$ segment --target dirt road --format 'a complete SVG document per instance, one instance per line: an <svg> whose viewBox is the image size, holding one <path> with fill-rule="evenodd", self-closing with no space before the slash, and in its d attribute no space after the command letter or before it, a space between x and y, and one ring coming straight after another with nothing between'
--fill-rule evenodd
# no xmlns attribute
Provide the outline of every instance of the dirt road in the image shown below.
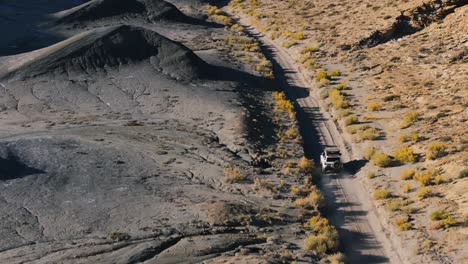
<svg viewBox="0 0 468 264"><path fill-rule="evenodd" d="M342 246L348 263L405 263L394 249L391 242L386 236L372 204L370 194L353 174L365 165L365 161L353 155L351 148L343 141L337 128L327 113L321 111L318 101L309 92L312 85L294 64L294 60L279 46L270 39L249 26L248 20L244 18L239 18L239 22L248 28L250 33L258 39L263 45L264 51L274 65L275 74L279 83L291 99L295 100L302 134L305 142L305 153L317 162L321 151L325 146L334 145L339 146L342 152L347 171L338 175L324 175L321 184L321 189L327 199L328 207L327 215L330 220L339 230Z"/></svg>

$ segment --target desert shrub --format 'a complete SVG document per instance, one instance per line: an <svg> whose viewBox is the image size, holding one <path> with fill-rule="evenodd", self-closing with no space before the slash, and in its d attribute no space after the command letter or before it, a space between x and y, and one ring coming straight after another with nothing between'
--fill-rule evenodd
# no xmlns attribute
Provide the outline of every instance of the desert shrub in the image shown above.
<svg viewBox="0 0 468 264"><path fill-rule="evenodd" d="M417 172L419 173L415 174L414 179L419 182L422 186L427 186L431 184L433 179L433 176L431 174L423 172Z"/></svg>
<svg viewBox="0 0 468 264"><path fill-rule="evenodd" d="M290 139L295 139L299 137L299 131L297 127L293 126L293 127L288 128L285 133L286 137Z"/></svg>
<svg viewBox="0 0 468 264"><path fill-rule="evenodd" d="M326 71L322 69L323 70L319 70L316 74L316 77L315 78L317 82L319 82L324 79L329 80L330 80L330 77Z"/></svg>
<svg viewBox="0 0 468 264"><path fill-rule="evenodd" d="M418 133L412 133L410 134L406 134L400 135L399 140L402 143L410 142L417 143L420 139L420 137Z"/></svg>
<svg viewBox="0 0 468 264"><path fill-rule="evenodd" d="M336 89L340 91L344 90L348 90L348 86L346 84L340 83L338 85L334 87Z"/></svg>
<svg viewBox="0 0 468 264"><path fill-rule="evenodd" d="M364 126L358 125L350 125L345 128L345 131L350 134L354 135L363 129Z"/></svg>
<svg viewBox="0 0 468 264"><path fill-rule="evenodd" d="M432 160L445 156L447 153L447 147L444 143L440 142L433 142L428 145L427 151L426 155L428 159Z"/></svg>
<svg viewBox="0 0 468 264"><path fill-rule="evenodd" d="M224 169L224 181L227 183L234 183L242 181L246 179L246 178L241 171L237 166L231 164L231 165L226 166Z"/></svg>
<svg viewBox="0 0 468 264"><path fill-rule="evenodd" d="M455 226L456 224L456 222L454 218L450 215L445 219L441 220L440 219L439 223L442 227L447 228L452 227L450 226Z"/></svg>
<svg viewBox="0 0 468 264"><path fill-rule="evenodd" d="M408 218L400 218L396 220L396 225L399 231L406 231L411 229L413 225L412 223L408 221Z"/></svg>
<svg viewBox="0 0 468 264"><path fill-rule="evenodd" d="M402 189L404 193L409 193L411 190L411 185L410 183L406 183L404 184Z"/></svg>
<svg viewBox="0 0 468 264"><path fill-rule="evenodd" d="M238 24L237 25L236 23L232 25L231 28L233 30L237 32L241 32L244 33L246 31L244 27L242 25Z"/></svg>
<svg viewBox="0 0 468 264"><path fill-rule="evenodd" d="M316 190L312 190L307 197L297 199L294 203L296 206L301 207L308 209L312 208L317 209L323 207L325 204L325 199L322 194L318 191Z"/></svg>
<svg viewBox="0 0 468 264"><path fill-rule="evenodd" d="M293 115L295 112L294 106L291 101L288 100L283 92L273 92L273 97L275 98L277 107L282 110L287 112L288 114Z"/></svg>
<svg viewBox="0 0 468 264"><path fill-rule="evenodd" d="M419 182L422 186L426 186L432 184L434 180L437 176L440 176L440 172L434 169L430 169L428 170L416 173L414 177L415 180Z"/></svg>
<svg viewBox="0 0 468 264"><path fill-rule="evenodd" d="M439 221L439 225L438 226L446 228L448 228L455 225L457 223L456 222L451 214L445 210L436 210L430 214L430 219L434 221Z"/></svg>
<svg viewBox="0 0 468 264"><path fill-rule="evenodd" d="M412 163L416 162L417 158L417 156L414 152L412 148L407 146L405 146L395 150L394 153L395 159L401 162L406 163Z"/></svg>
<svg viewBox="0 0 468 264"><path fill-rule="evenodd" d="M376 175L375 172L368 172L367 177L367 178L371 179L375 178Z"/></svg>
<svg viewBox="0 0 468 264"><path fill-rule="evenodd" d="M329 96L331 100L331 102L335 109L342 109L347 108L349 107L349 103L346 99L344 95L338 90L334 89L333 88L330 92Z"/></svg>
<svg viewBox="0 0 468 264"><path fill-rule="evenodd" d="M332 77L341 76L341 71L337 69L335 69L331 71L327 74Z"/></svg>
<svg viewBox="0 0 468 264"><path fill-rule="evenodd" d="M464 178L468 177L468 168L463 169L461 172L460 170L459 177L460 178Z"/></svg>
<svg viewBox="0 0 468 264"><path fill-rule="evenodd" d="M210 17L213 21L224 24L224 25L228 26L232 26L234 23L234 21L229 17L225 15L211 15Z"/></svg>
<svg viewBox="0 0 468 264"><path fill-rule="evenodd" d="M419 189L418 190L416 194L418 198L419 197L420 199L424 199L429 197L432 196L433 193L431 188L429 187L422 187Z"/></svg>
<svg viewBox="0 0 468 264"><path fill-rule="evenodd" d="M391 211L398 211L402 209L403 207L407 205L407 202L400 198L396 198L388 200L386 204L386 208Z"/></svg>
<svg viewBox="0 0 468 264"><path fill-rule="evenodd" d="M297 40L303 40L307 38L304 32L302 31L298 32L296 32L289 35L290 38Z"/></svg>
<svg viewBox="0 0 468 264"><path fill-rule="evenodd" d="M445 210L436 210L430 214L430 219L434 221L437 221L445 219L449 217L451 215Z"/></svg>
<svg viewBox="0 0 468 264"><path fill-rule="evenodd" d="M347 126L359 123L359 120L357 115L353 114L350 115L346 117L344 122L346 126Z"/></svg>
<svg viewBox="0 0 468 264"><path fill-rule="evenodd" d="M304 242L307 250L312 251L319 255L322 255L326 253L331 250L336 248L335 241L323 234L320 234L316 235L311 235L307 237L306 238Z"/></svg>
<svg viewBox="0 0 468 264"><path fill-rule="evenodd" d="M368 127L364 129L360 129L357 133L356 138L358 141L371 140L375 140L379 138L380 134L380 133L376 128L372 127Z"/></svg>
<svg viewBox="0 0 468 264"><path fill-rule="evenodd" d="M373 147L369 147L364 150L364 159L369 160L371 160L373 155L378 151Z"/></svg>
<svg viewBox="0 0 468 264"><path fill-rule="evenodd" d="M379 200L386 199L390 197L390 193L387 189L383 188L378 188L380 189L375 190L373 194L374 199Z"/></svg>
<svg viewBox="0 0 468 264"><path fill-rule="evenodd" d="M381 104L375 101L370 101L367 105L366 107L368 111L377 111L381 110L382 107Z"/></svg>
<svg viewBox="0 0 468 264"><path fill-rule="evenodd" d="M329 226L329 220L321 216L314 216L310 218L305 225L308 228L312 230L317 233L318 233L322 232L325 228L325 227Z"/></svg>
<svg viewBox="0 0 468 264"><path fill-rule="evenodd" d="M401 171L400 175L400 179L405 180L409 180L413 178L416 173L417 172L413 169L405 169Z"/></svg>
<svg viewBox="0 0 468 264"><path fill-rule="evenodd" d="M416 122L419 118L419 114L415 112L411 111L404 114L402 123L400 124L400 128L404 129L409 127Z"/></svg>
<svg viewBox="0 0 468 264"><path fill-rule="evenodd" d="M298 163L298 167L300 171L305 172L312 172L314 170L315 166L313 160L307 159L306 157L302 157L299 161Z"/></svg>
<svg viewBox="0 0 468 264"><path fill-rule="evenodd" d="M337 253L332 254L328 256L327 255L326 261L327 259L327 263L332 264L344 264L345 262L345 255L343 253L339 252Z"/></svg>
<svg viewBox="0 0 468 264"><path fill-rule="evenodd" d="M445 181L442 175L436 175L434 178L433 182L436 186L437 185L444 183Z"/></svg>
<svg viewBox="0 0 468 264"><path fill-rule="evenodd" d="M384 168L391 166L392 161L390 157L389 156L385 154L380 152L377 152L372 156L371 160L373 163L375 165L379 167Z"/></svg>
<svg viewBox="0 0 468 264"><path fill-rule="evenodd" d="M319 46L311 46L313 47L308 47L304 48L301 52L301 54L304 54L313 52L317 52L321 49L320 48Z"/></svg>

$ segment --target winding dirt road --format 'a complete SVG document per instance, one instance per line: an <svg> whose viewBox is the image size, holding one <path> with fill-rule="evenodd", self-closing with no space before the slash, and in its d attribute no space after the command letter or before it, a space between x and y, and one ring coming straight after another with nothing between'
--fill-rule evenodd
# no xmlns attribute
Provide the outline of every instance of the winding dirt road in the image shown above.
<svg viewBox="0 0 468 264"><path fill-rule="evenodd" d="M301 71L294 65L294 61L285 50L270 39L252 28L246 18L238 17L240 23L246 27L252 36L257 38L263 44L263 49L267 56L273 63L276 79L289 96L295 102L305 146L305 153L316 161L320 160L318 155L325 146L336 145L343 151L343 161L347 163L345 167L347 171L338 175L324 175L321 184L321 189L327 199L328 205L327 216L330 220L339 230L342 246L348 263L405 263L393 247L391 241L387 237L373 206L369 192L360 183L354 174L366 163L353 155L351 148L342 138L336 126L328 115L320 110L320 105L313 95L309 93L310 89L314 84L307 80Z"/></svg>

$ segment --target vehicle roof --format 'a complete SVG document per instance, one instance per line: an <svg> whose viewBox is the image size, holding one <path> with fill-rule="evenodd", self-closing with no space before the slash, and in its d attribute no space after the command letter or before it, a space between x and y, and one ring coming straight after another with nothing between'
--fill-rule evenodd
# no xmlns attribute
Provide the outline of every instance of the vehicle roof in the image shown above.
<svg viewBox="0 0 468 264"><path fill-rule="evenodd" d="M340 156L341 154L340 150L337 148L325 148L325 152L327 155L328 156Z"/></svg>

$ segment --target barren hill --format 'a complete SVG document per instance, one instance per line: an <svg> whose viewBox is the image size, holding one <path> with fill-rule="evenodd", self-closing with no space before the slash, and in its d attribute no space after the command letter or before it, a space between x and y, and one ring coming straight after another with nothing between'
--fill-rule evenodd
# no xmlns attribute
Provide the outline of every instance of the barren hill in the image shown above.
<svg viewBox="0 0 468 264"><path fill-rule="evenodd" d="M92 0L74 8L56 13L54 16L56 23L80 23L94 21L109 18L117 19L134 18L139 18L151 22L157 21L162 19L175 20L182 20L189 19L173 5L163 0Z"/></svg>
<svg viewBox="0 0 468 264"><path fill-rule="evenodd" d="M162 36L155 32L129 26L116 26L112 27L102 28L86 32L44 49L15 58L12 62L2 65L3 76L15 75L17 77L31 77L49 72L75 73L97 71L106 67L110 67L147 60L155 69L178 79L190 80L198 76L205 65L191 50Z"/></svg>

